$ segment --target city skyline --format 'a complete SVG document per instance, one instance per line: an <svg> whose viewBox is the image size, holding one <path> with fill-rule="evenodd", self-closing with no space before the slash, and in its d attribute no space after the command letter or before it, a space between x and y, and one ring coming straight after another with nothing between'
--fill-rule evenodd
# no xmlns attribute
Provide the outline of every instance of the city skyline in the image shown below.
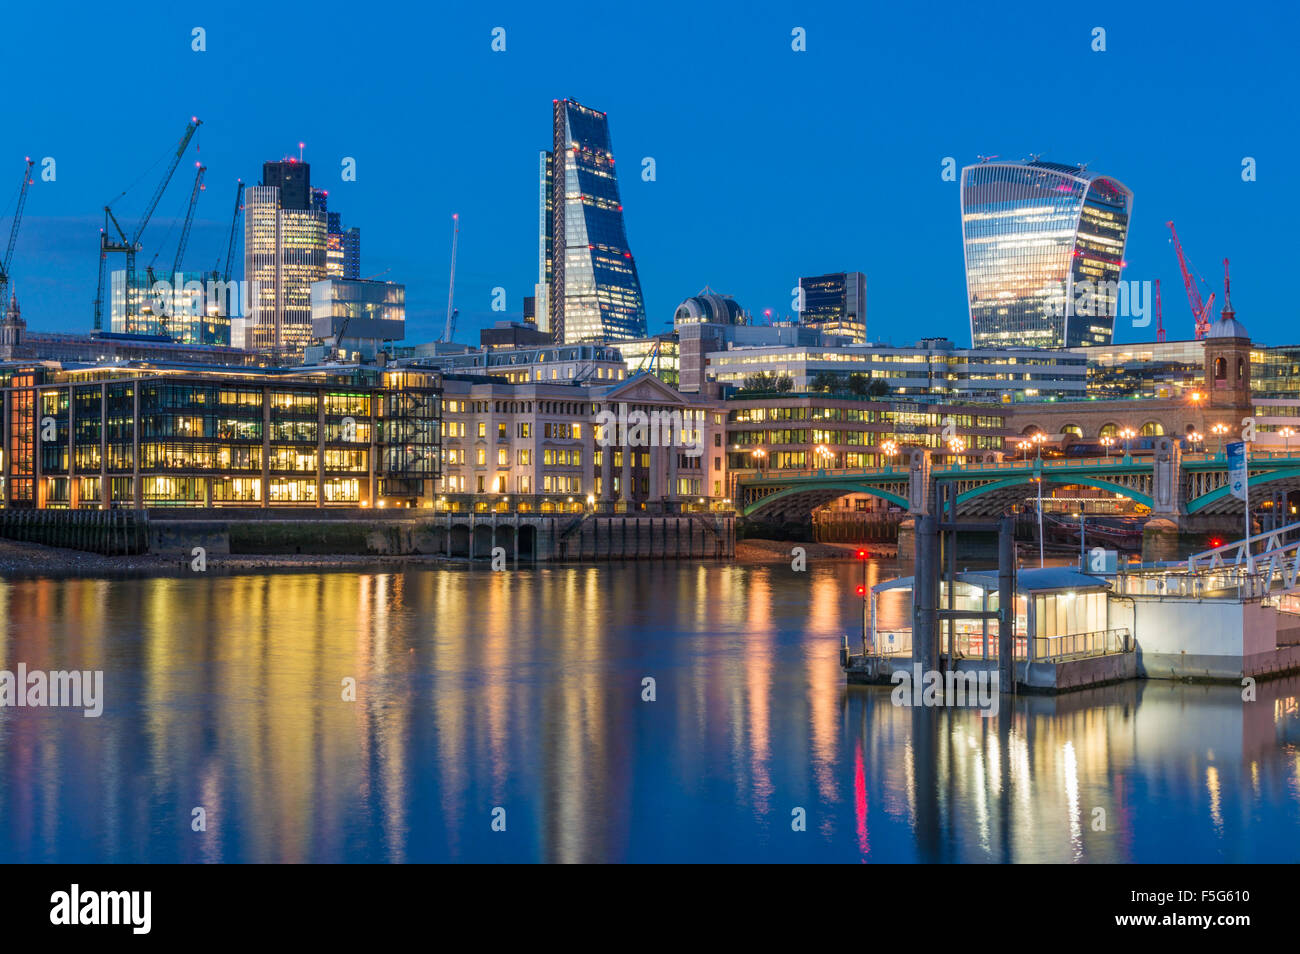
<svg viewBox="0 0 1300 954"><path fill-rule="evenodd" d="M120 206L133 222L156 175L148 171L191 114L204 119L195 154L210 168L184 267L205 270L224 252L229 191L238 177L253 184L260 162L303 151L349 223L367 233L365 272L408 285L408 342L436 338L445 317L448 259L443 222L457 211L463 224L456 300L462 341L496 320L519 318L536 277L537 143L545 138L544 104L565 96L596 105L616 124L627 230L644 290L649 334L667 330L674 306L706 284L731 295L752 314L789 315L798 276L861 269L871 285L872 340L904 345L920 335L968 338L957 182L942 178L946 158L960 168L984 152L1088 164L1118 178L1137 194L1124 278L1163 281L1164 326L1170 339L1190 338L1192 321L1165 221L1172 219L1208 289L1221 289L1223 257L1233 259L1234 303L1257 341L1291 341L1279 210L1293 202L1279 173L1295 134L1280 124L1263 122L1296 70L1281 54L1256 56L1251 73L1185 75L1180 50L1207 29L1228 47L1247 29L1208 7L1176 19L1103 5L1085 14L1046 10L1032 25L989 23L957 11L950 31L898 52L889 39L923 30L920 14L765 8L743 24L695 10L638 28L636 44L616 42L630 22L578 23L571 40L590 54L556 66L547 54L559 35L543 15L523 8L439 21L417 12L397 44L410 54L433 42L447 57L437 72L392 55L374 78L359 70L346 87L305 105L302 116L266 101L234 63L273 55L269 32L246 29L255 15L273 25L279 16L250 6L205 18L206 51L191 50L191 23L146 3L147 44L173 77L125 142L108 114L67 125L100 49L115 42L141 43L141 26L84 6L54 44L33 43L11 53L11 68L41 76L39 106L18 101L0 161L0 214L7 215L24 154L38 161L13 270L19 300L33 329L87 331L94 291L95 243L104 201L143 177ZM1045 136L1040 111L1082 77L1099 100L1120 102L1116 121L1063 123ZM696 95L661 68L664 49L687 57L695 39L723 44L743 66L693 61ZM144 239L144 260L174 241L186 195L179 180L170 187ZM360 20L348 34L307 26L344 56L374 39L377 27ZM966 109L954 83L978 81L987 98L1004 97L1006 110ZM1152 341L1155 329L1119 321L1115 342ZM51 31L35 11L22 11L18 26L40 36ZM859 40L871 54L865 77L850 73ZM411 122L435 101L447 114L445 123ZM28 62L28 49L61 49L53 64ZM1267 36L1282 36L1294 13L1277 10ZM1093 52L1091 30L1109 21L1106 52ZM1061 70L1025 85L1026 69L1055 63ZM791 29L806 30L806 51L792 50ZM490 49L497 23L505 28L505 52ZM346 156L356 161L356 182L339 177ZM1244 158L1257 162L1258 181L1242 180ZM42 179L44 158L56 160L57 179ZM844 123L847 108L863 106L862 123ZM506 289L506 310L491 310L497 287ZM642 178L643 158L654 158L655 180ZM873 185L893 176L898 189Z"/></svg>

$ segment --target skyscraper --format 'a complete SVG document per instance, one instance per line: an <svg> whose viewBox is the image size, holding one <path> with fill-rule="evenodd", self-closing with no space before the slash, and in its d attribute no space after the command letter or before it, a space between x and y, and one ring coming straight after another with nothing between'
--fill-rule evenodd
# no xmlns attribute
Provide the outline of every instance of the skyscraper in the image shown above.
<svg viewBox="0 0 1300 954"><path fill-rule="evenodd" d="M550 331L558 342L621 340L640 338L646 335L646 315L636 266L627 242L606 114L566 99L553 101L553 150L541 155L541 226L539 238L539 311L545 297Z"/></svg>
<svg viewBox="0 0 1300 954"><path fill-rule="evenodd" d="M247 347L270 351L287 360L301 355L303 348L312 342L311 284L326 278L327 213L310 188L310 165L292 160L264 163L263 185L247 188L245 203L245 276L249 284L247 324Z"/></svg>
<svg viewBox="0 0 1300 954"><path fill-rule="evenodd" d="M866 279L864 273L834 273L820 276L799 278L802 294L802 308L800 322L826 333L846 337L857 343L866 343Z"/></svg>
<svg viewBox="0 0 1300 954"><path fill-rule="evenodd" d="M360 230L356 225L346 229L342 226L340 212L327 212L327 249L326 268L328 277L355 280L360 280L360 251L361 245Z"/></svg>
<svg viewBox="0 0 1300 954"><path fill-rule="evenodd" d="M1131 191L1116 179L1088 171L1085 167L1034 160L1026 162L985 162L962 169L960 200L972 342L974 347L1070 347L1112 343L1119 282L1133 199Z"/></svg>

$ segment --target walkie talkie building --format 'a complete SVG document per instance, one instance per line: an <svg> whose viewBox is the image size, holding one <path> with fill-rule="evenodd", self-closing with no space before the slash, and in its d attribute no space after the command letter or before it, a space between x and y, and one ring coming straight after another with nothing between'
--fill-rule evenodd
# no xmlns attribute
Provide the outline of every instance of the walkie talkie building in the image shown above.
<svg viewBox="0 0 1300 954"><path fill-rule="evenodd" d="M1072 347L1112 343L1119 293L1118 288L1133 199L1131 191L1116 179L1087 171L1085 167L1032 160L1028 162L985 162L963 168L960 195L971 334L973 347Z"/></svg>
<svg viewBox="0 0 1300 954"><path fill-rule="evenodd" d="M606 114L569 100L556 100L553 109L553 151L542 156L542 224L539 252L539 293L545 285L550 331L558 342L599 341L642 338L646 336L646 317L638 273L627 242Z"/></svg>

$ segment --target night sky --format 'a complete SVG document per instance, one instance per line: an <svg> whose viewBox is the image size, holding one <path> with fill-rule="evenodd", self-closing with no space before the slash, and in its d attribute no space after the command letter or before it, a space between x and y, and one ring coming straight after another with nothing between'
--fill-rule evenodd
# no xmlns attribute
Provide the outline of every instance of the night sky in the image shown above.
<svg viewBox="0 0 1300 954"><path fill-rule="evenodd" d="M25 316L33 330L82 331L90 328L103 204L130 187L113 208L130 232L191 114L205 121L145 235L140 264L171 261L198 157L209 167L185 267L209 270L224 253L236 178L256 185L263 160L302 155L344 223L362 228L362 274L407 284L408 344L436 337L445 317L452 212L462 223L456 294L462 342L493 321L519 317L537 271L537 153L550 145L551 100L568 96L608 113L631 249L639 266L651 333L668 329L675 304L708 284L755 313L789 314L797 276L851 269L867 273L869 338L898 345L940 334L968 345L957 183L941 180L944 157L966 166L980 154L1081 163L1123 182L1136 193L1124 278L1161 281L1169 339L1191 337L1192 320L1165 221L1173 219L1195 268L1219 290L1224 256L1232 258L1234 307L1256 341L1300 343L1291 296L1298 201L1291 176L1300 152L1291 100L1300 84L1294 42L1300 19L1295 3L901 4L677 4L412 4L311 2L201 5L78 3L9 4L0 33L0 59L8 85L0 143L0 227L6 237L24 155L55 158L57 180L33 185L12 271ZM1117 341L1152 340L1155 332L1117 320ZM342 157L356 158L357 182L341 181ZM191 50L193 27L206 29L206 53ZM1243 157L1257 162L1257 182L1242 182ZM491 51L494 27L506 28L506 52ZM505 313L490 310L495 286L507 291ZM1092 52L1092 29L1106 29L1106 52ZM642 157L655 158L656 181L641 180ZM806 52L790 49L795 27L806 30Z"/></svg>

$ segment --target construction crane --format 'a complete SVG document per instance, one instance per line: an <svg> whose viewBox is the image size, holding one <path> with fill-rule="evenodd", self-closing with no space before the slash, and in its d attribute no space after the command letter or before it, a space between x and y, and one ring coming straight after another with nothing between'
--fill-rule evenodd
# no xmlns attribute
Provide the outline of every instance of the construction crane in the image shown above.
<svg viewBox="0 0 1300 954"><path fill-rule="evenodd" d="M454 309L454 291L459 228L458 213L453 213L453 240L452 244L449 289L446 323L443 336L440 340L450 343L453 337L458 310Z"/></svg>
<svg viewBox="0 0 1300 954"><path fill-rule="evenodd" d="M20 190L17 200L7 246L3 258L0 262L0 313L9 301L7 291L10 281L10 269L29 187L32 183L30 172L35 162L27 156Z"/></svg>
<svg viewBox="0 0 1300 954"><path fill-rule="evenodd" d="M236 229L241 208L244 189L244 184L242 180L238 180L237 191L228 239L228 246L224 269L221 275L222 282L229 282L231 273L237 234Z"/></svg>
<svg viewBox="0 0 1300 954"><path fill-rule="evenodd" d="M129 239L111 210L111 203L104 207L105 223L100 235L99 275L94 308L93 328L97 331L102 330L102 310L107 256L109 252L122 252L125 256L124 318L126 327L130 328L133 311L132 291L135 283L136 255L142 248L140 239L173 176L186 149L202 121L192 118L179 142L165 172L132 235ZM111 237L109 231L110 223L117 234L117 240Z"/></svg>
<svg viewBox="0 0 1300 954"><path fill-rule="evenodd" d="M1160 279L1155 279L1155 296L1156 318L1157 323L1156 336L1157 342L1166 342L1166 333L1163 326L1160 284Z"/></svg>
<svg viewBox="0 0 1300 954"><path fill-rule="evenodd" d="M179 238L176 252L168 279L172 284L169 307L165 306L159 317L159 325L162 335L170 335L169 325L170 311L178 307L177 303L184 286L180 271L187 245L199 194L204 190L203 181L206 167L196 162L197 172ZM154 283L151 273L150 278L151 289Z"/></svg>
<svg viewBox="0 0 1300 954"><path fill-rule="evenodd" d="M1204 338L1212 318L1212 309L1215 295L1212 290L1208 299L1203 302L1196 281L1206 284L1198 273L1193 277L1194 269L1186 259L1173 222L1166 223L1171 232L1173 242L1177 255L1189 303L1193 314L1195 325L1195 339Z"/></svg>

